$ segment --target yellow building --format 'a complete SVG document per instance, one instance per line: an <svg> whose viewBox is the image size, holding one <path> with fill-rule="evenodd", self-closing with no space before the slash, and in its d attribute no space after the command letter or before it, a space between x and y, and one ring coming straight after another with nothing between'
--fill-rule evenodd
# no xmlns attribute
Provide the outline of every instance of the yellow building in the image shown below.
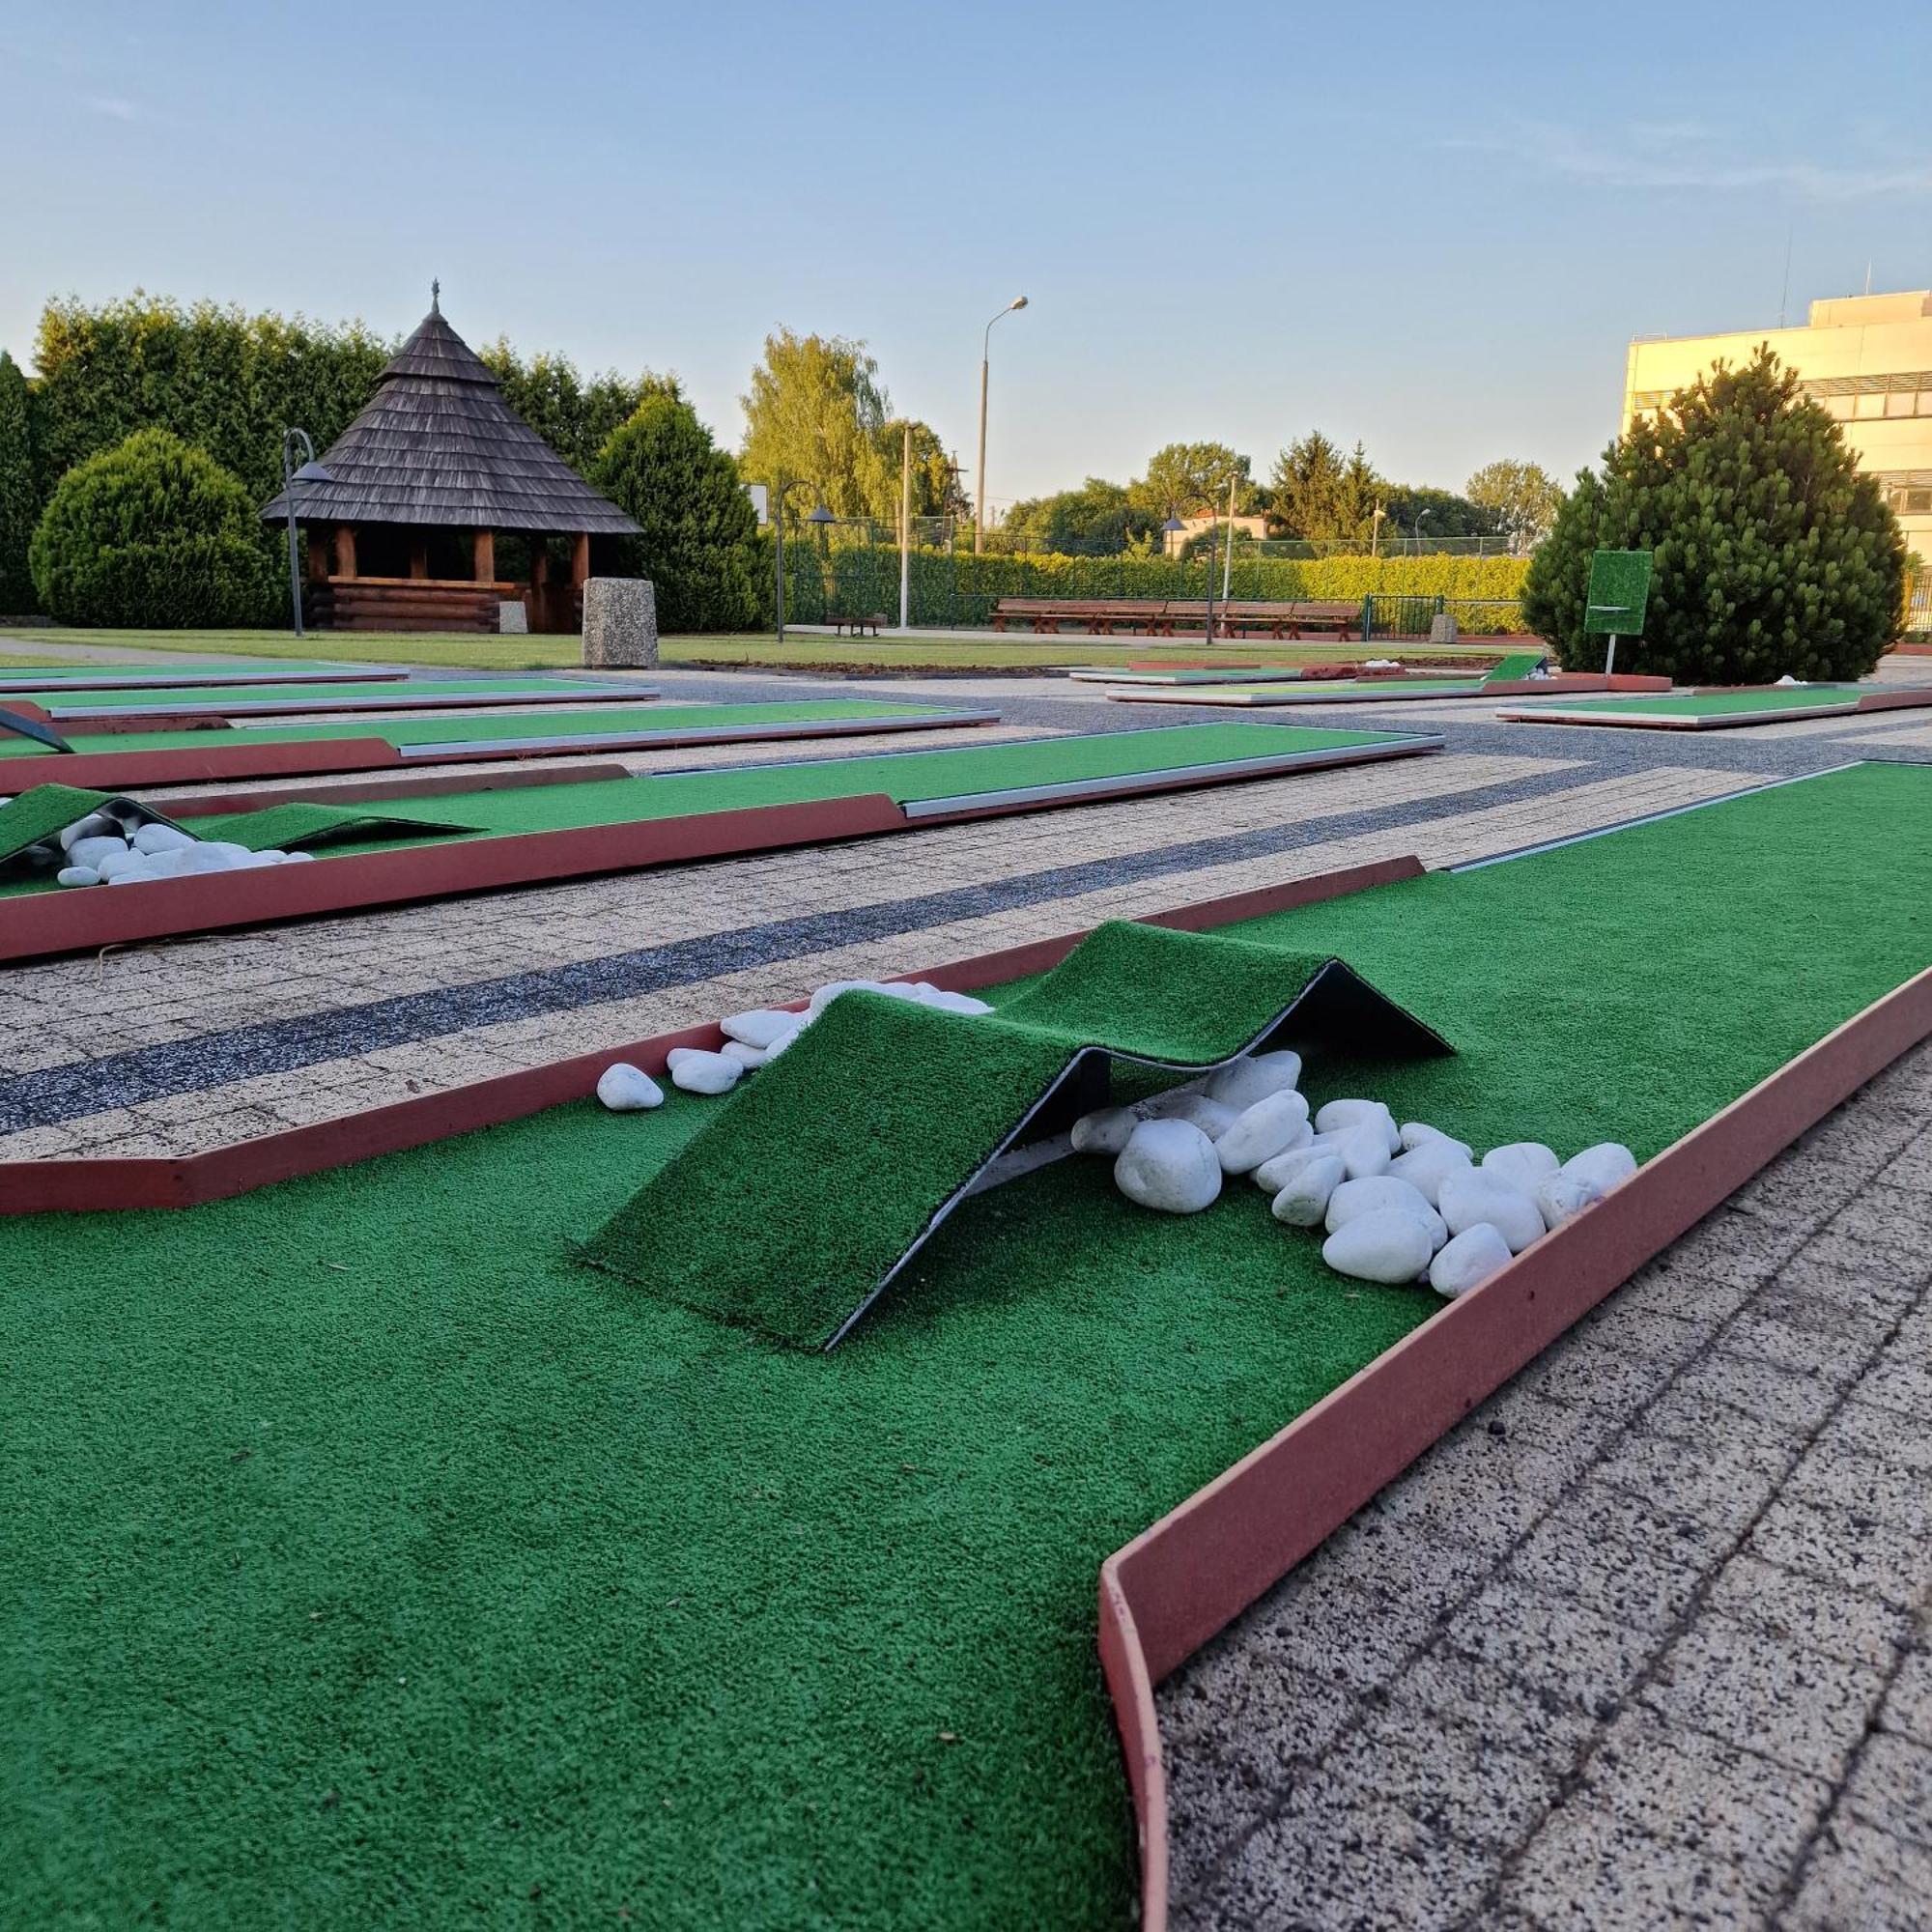
<svg viewBox="0 0 1932 1932"><path fill-rule="evenodd" d="M1909 547L1921 557L1932 558L1932 291L1824 299L1811 303L1807 326L1691 337L1634 340L1628 351L1621 428L1627 431L1636 414L1656 409L1720 358L1737 366L1763 342L1799 374L1806 391L1838 419L1863 469L1878 479L1901 525Z"/></svg>

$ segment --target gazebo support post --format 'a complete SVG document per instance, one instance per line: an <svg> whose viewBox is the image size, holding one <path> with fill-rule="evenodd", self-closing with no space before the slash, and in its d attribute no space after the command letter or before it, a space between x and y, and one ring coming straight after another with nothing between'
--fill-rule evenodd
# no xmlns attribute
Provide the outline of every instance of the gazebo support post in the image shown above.
<svg viewBox="0 0 1932 1932"><path fill-rule="evenodd" d="M412 543L409 563L410 576L412 580L427 581L430 575L428 546L426 541Z"/></svg>
<svg viewBox="0 0 1932 1932"><path fill-rule="evenodd" d="M473 534L473 579L478 583L494 582L496 579L494 531L479 528Z"/></svg>
<svg viewBox="0 0 1932 1932"><path fill-rule="evenodd" d="M354 525L340 524L335 527L336 576L348 581L354 581L357 574L355 530Z"/></svg>
<svg viewBox="0 0 1932 1932"><path fill-rule="evenodd" d="M587 532L579 532L574 539L572 561L572 588L581 592L590 573L590 538Z"/></svg>

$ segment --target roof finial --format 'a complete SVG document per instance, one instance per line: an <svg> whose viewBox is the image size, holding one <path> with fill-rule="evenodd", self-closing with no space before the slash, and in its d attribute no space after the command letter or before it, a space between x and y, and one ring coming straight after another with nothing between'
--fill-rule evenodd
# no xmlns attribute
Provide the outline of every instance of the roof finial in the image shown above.
<svg viewBox="0 0 1932 1932"><path fill-rule="evenodd" d="M433 279L432 286L432 313L440 315L440 279Z"/></svg>

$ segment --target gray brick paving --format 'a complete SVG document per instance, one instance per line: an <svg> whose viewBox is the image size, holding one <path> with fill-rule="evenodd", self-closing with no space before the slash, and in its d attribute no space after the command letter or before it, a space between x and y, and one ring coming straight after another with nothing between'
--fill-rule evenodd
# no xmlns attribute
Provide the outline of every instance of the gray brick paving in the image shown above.
<svg viewBox="0 0 1932 1932"><path fill-rule="evenodd" d="M1158 1691L1164 1739L1176 1776L1174 1918L1184 1928L1399 1926L1861 1928L1932 1925L1932 1044L1857 1095L1492 1398Z"/></svg>

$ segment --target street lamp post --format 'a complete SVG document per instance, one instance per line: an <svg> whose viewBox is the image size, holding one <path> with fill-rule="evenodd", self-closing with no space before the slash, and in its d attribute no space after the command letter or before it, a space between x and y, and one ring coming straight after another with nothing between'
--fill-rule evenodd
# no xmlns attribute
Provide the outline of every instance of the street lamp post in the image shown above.
<svg viewBox="0 0 1932 1932"><path fill-rule="evenodd" d="M332 474L316 460L312 440L304 429L290 426L283 431L281 450L285 508L287 512L287 537L294 634L298 639L305 636L301 604L296 502L296 484L333 482Z"/></svg>
<svg viewBox="0 0 1932 1932"><path fill-rule="evenodd" d="M777 642L781 648L784 639L784 580L782 529L785 500L788 493L810 479L793 479L776 484L772 496L772 511L775 545L775 603ZM827 526L837 520L821 498L805 521L818 526Z"/></svg>
<svg viewBox="0 0 1932 1932"><path fill-rule="evenodd" d="M1206 582L1206 612L1204 643L1211 645L1214 639L1215 597L1214 592L1214 568L1218 544L1218 521L1210 521L1209 542L1210 547L1207 562ZM1177 509L1171 507L1169 518L1162 526L1163 534L1185 534L1186 526L1179 517ZM1211 496L1206 502L1212 519L1216 506Z"/></svg>
<svg viewBox="0 0 1932 1932"><path fill-rule="evenodd" d="M975 551L979 554L983 549L983 530L987 500L986 449L990 329L1003 316L1028 307L1028 298L1023 295L1016 298L987 323L982 337L982 355L980 391L978 486L976 505Z"/></svg>

